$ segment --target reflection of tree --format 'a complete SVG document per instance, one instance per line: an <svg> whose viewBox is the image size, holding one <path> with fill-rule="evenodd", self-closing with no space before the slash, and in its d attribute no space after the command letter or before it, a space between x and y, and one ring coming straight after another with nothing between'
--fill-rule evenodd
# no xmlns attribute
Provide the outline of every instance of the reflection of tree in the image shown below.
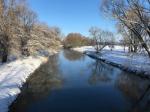
<svg viewBox="0 0 150 112"><path fill-rule="evenodd" d="M12 109L16 111L15 109L19 110L21 112L22 112L26 111L23 109L31 103L29 102L37 101L45 97L47 97L52 89L61 88L63 82L63 78L58 74L62 74L59 72L61 72L58 67L58 56L56 55L51 57L50 58L48 62L46 62L48 63L43 65L29 78L27 82L23 88L22 92L19 96L16 101L17 101L12 107ZM20 110L18 109L22 109ZM16 108L13 108L14 107Z"/></svg>
<svg viewBox="0 0 150 112"><path fill-rule="evenodd" d="M137 112L139 109L140 107L140 111L143 112L143 110L146 111L150 111L150 98L149 100L150 94L150 85L148 85L147 89L144 91L143 92L140 97L133 105L130 111L131 112L135 112L136 111Z"/></svg>
<svg viewBox="0 0 150 112"><path fill-rule="evenodd" d="M106 64L100 61L97 60L94 62L89 66L92 70L92 74L89 79L89 83L91 84L95 84L99 82L111 82L112 80L112 76L114 73L115 72L113 67L109 66Z"/></svg>
<svg viewBox="0 0 150 112"><path fill-rule="evenodd" d="M50 57L50 58L47 64L43 65L40 69L35 72L28 81L27 86L28 84L28 90L32 90L32 94L35 93L35 95L45 94L49 92L52 88L57 88L61 87L62 82L62 78L59 73L60 71L58 67L58 56L55 55L55 56ZM40 94L37 94L38 93Z"/></svg>
<svg viewBox="0 0 150 112"><path fill-rule="evenodd" d="M150 94L150 81L146 79L143 79L139 77L134 76L130 74L126 75L128 74L120 74L116 82L118 84L116 84L117 86L124 94L130 101L132 106L130 110L132 111L130 112L142 112L147 110L147 108L150 112L150 98L149 100Z"/></svg>
<svg viewBox="0 0 150 112"><path fill-rule="evenodd" d="M83 54L75 51L65 50L64 49L63 53L65 57L66 58L71 61L75 61L81 59L83 56Z"/></svg>

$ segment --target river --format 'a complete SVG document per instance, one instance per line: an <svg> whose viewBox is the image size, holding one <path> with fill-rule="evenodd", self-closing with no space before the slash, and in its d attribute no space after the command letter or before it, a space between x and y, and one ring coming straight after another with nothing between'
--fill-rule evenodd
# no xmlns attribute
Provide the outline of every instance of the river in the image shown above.
<svg viewBox="0 0 150 112"><path fill-rule="evenodd" d="M61 52L55 55L50 57L48 62L42 66L32 74L24 85L21 90L22 90L21 94L17 97L16 101L10 106L10 112L146 112L150 111L150 82L148 79L144 79L132 74L126 72L97 60L91 58L83 54L73 51L66 50L62 50Z"/></svg>

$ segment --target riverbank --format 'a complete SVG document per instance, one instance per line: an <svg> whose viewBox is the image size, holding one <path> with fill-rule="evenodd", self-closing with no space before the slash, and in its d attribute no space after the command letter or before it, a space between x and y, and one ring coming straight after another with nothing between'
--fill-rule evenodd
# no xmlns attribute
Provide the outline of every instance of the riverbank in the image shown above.
<svg viewBox="0 0 150 112"><path fill-rule="evenodd" d="M1 65L0 68L0 112L7 112L8 110L8 108L11 104L16 98L17 96L21 91L20 89L24 83L25 83L27 79L34 71L40 67L40 65L45 63L49 60L47 59L49 58L41 56L38 56L34 57L30 57L19 59L15 61Z"/></svg>
<svg viewBox="0 0 150 112"><path fill-rule="evenodd" d="M73 48L73 50L83 53L84 53L93 58L99 59L100 60L106 63L110 64L123 70L126 71L139 75L143 77L150 78L150 60L148 56L143 54L132 53L128 53L126 49L124 52L124 48L120 46L115 46L115 48L111 51L109 47L107 47L99 53L95 53L95 49L91 46L86 46L78 48Z"/></svg>

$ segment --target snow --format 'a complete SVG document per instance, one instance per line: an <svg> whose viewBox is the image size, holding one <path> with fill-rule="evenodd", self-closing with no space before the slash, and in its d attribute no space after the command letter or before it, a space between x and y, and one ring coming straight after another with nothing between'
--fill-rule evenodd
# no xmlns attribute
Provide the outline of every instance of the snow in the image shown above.
<svg viewBox="0 0 150 112"><path fill-rule="evenodd" d="M126 71L130 71L134 72L138 74L144 74L146 76L150 77L150 59L146 54L134 53L128 53L127 51L127 47L125 51L124 52L124 48L121 46L115 46L112 51L111 51L109 47L105 47L100 53L96 54L95 51L94 47L90 46L85 46L83 47L77 48L73 48L73 50L84 53L85 52L89 55L105 61L106 63L110 63L126 70Z"/></svg>
<svg viewBox="0 0 150 112"><path fill-rule="evenodd" d="M36 57L30 57L22 59L19 59L15 61L1 65L0 66L0 112L7 112L8 110L8 108L11 104L16 98L19 93L21 92L20 89L22 86L26 81L26 80L29 76L31 74L43 63L47 61L47 58L38 56Z"/></svg>
<svg viewBox="0 0 150 112"><path fill-rule="evenodd" d="M95 48L92 46L82 46L84 47L79 47L73 48L73 50L84 53L84 52L89 51L95 51ZM113 50L122 51L124 51L124 48L121 46L114 46ZM111 50L110 47L106 46L105 48L104 46L104 50ZM127 52L127 47L125 47L125 52Z"/></svg>
<svg viewBox="0 0 150 112"><path fill-rule="evenodd" d="M81 47L77 47L72 49L76 51L77 51L82 53L86 51L95 51L95 48L92 46L85 46Z"/></svg>

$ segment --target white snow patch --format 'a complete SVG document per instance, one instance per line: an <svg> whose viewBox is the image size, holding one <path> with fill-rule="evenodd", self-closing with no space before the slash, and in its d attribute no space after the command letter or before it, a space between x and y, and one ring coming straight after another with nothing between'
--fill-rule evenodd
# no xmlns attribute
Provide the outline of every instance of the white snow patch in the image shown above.
<svg viewBox="0 0 150 112"><path fill-rule="evenodd" d="M85 46L81 47L71 48L74 50L82 53L86 51L95 51L95 48L92 46Z"/></svg>
<svg viewBox="0 0 150 112"><path fill-rule="evenodd" d="M74 50L82 53L86 51L96 51L94 47L92 46L85 46L81 47L71 48ZM115 50L120 51L124 51L124 47L120 46L114 46L114 48L112 48L112 50L114 50L117 51ZM111 50L111 49L109 46L106 46L106 48L105 46L103 50ZM125 52L127 52L127 47L125 47Z"/></svg>
<svg viewBox="0 0 150 112"><path fill-rule="evenodd" d="M129 69L130 70L140 72L146 72L144 73L150 75L150 59L146 54L134 53L128 53L127 51L127 47L125 51L124 52L124 47L120 46L116 46L112 49L114 50L112 52L109 47L105 47L100 53L96 54L95 55L95 56L108 61L108 62L112 62L122 66ZM83 53L84 52L93 53L95 52L89 52L91 51L95 51L94 47L90 46L85 46L83 47L73 48L73 50Z"/></svg>
<svg viewBox="0 0 150 112"><path fill-rule="evenodd" d="M41 57L29 57L25 59L19 59L13 62L5 64L0 66L0 112L7 112L8 110L8 108L11 104L16 98L19 93L20 93L20 89L25 82L26 80L29 76L32 73L43 63L47 61L47 58Z"/></svg>

